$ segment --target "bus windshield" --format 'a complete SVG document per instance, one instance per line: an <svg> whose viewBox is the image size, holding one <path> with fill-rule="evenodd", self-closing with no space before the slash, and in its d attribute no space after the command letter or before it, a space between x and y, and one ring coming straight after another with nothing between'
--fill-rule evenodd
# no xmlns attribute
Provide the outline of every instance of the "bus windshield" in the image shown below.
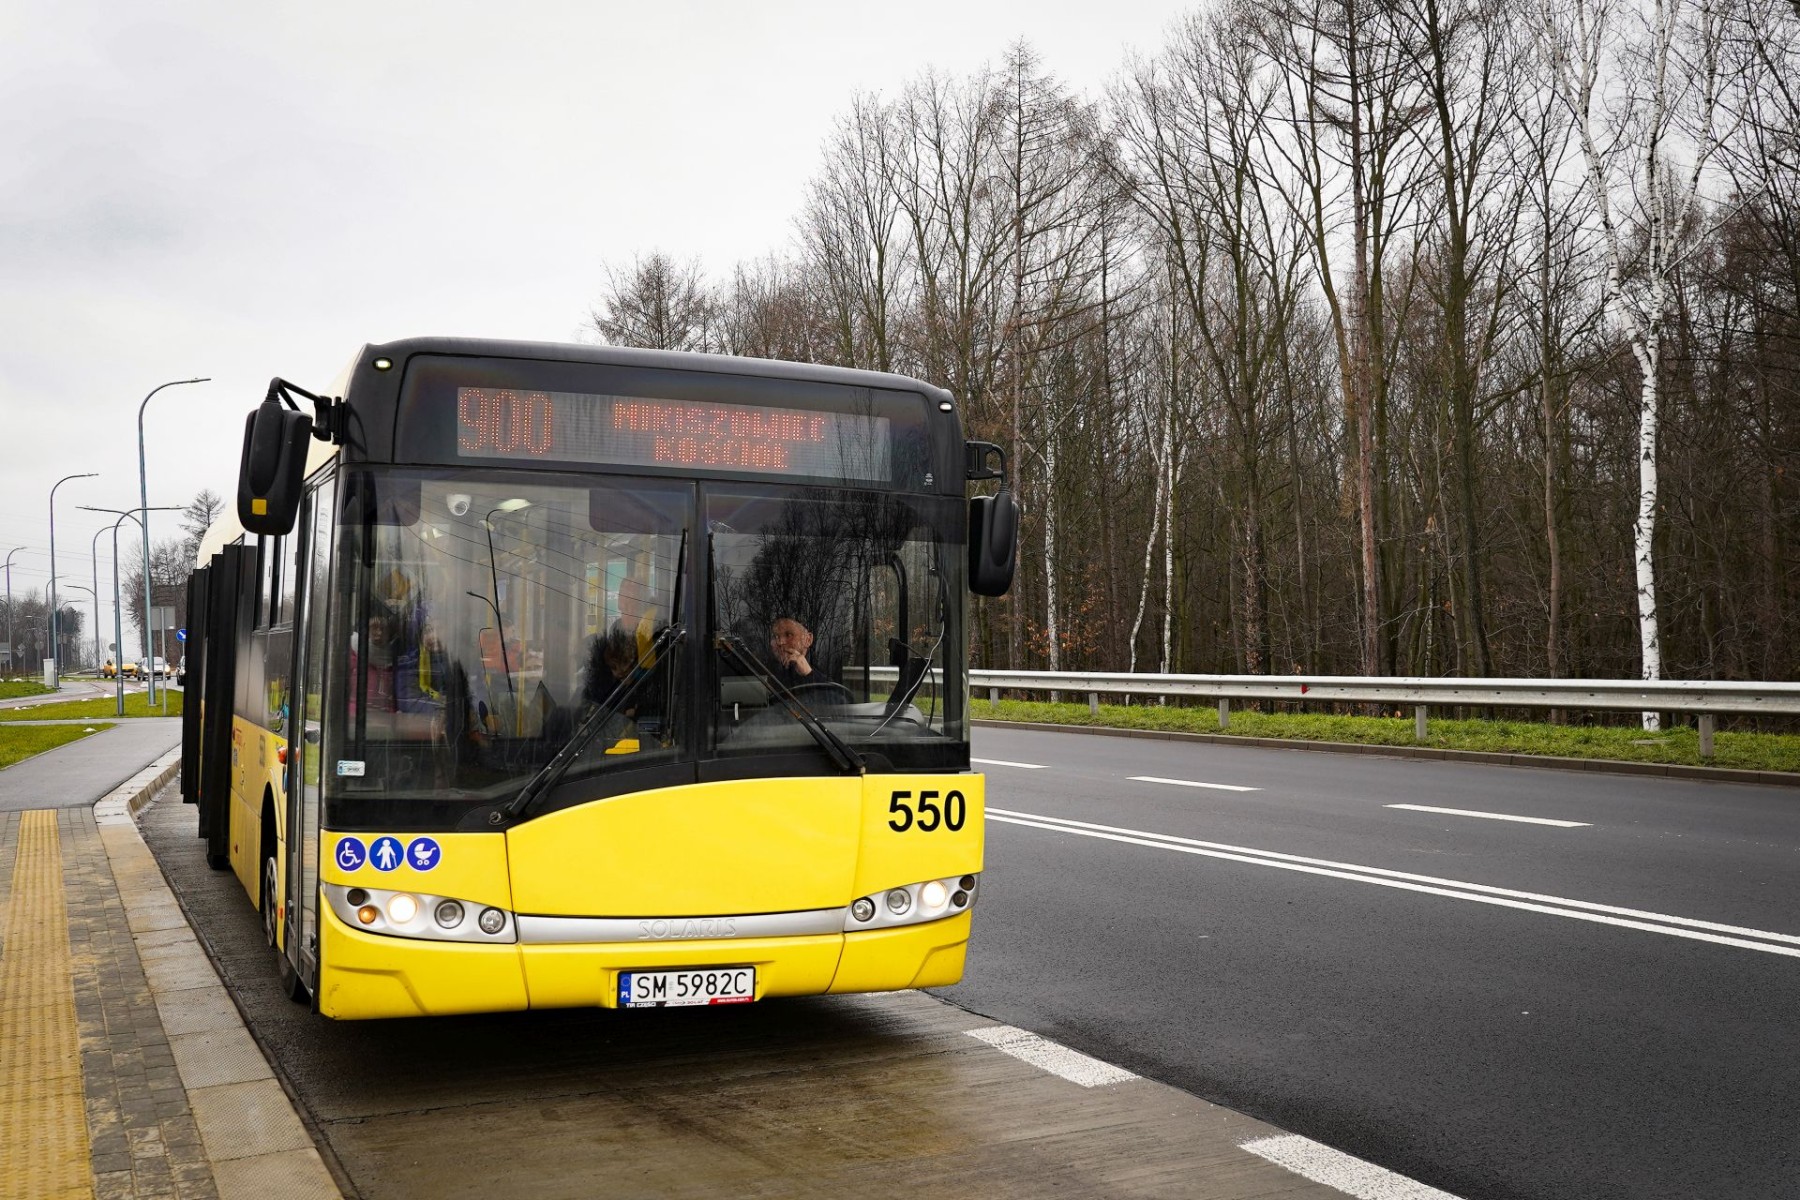
<svg viewBox="0 0 1800 1200"><path fill-rule="evenodd" d="M964 556L955 534L958 505L939 498L839 489L754 487L709 488L706 504L711 635L719 684L714 734L721 757L811 744L821 724L855 753L874 752L892 761L927 765L930 744L966 740L966 721L960 685L963 636L956 622Z"/></svg>
<svg viewBox="0 0 1800 1200"><path fill-rule="evenodd" d="M339 820L374 816L356 802L395 799L438 802L446 821L473 803L509 804L542 772L574 796L673 784L678 768L713 779L765 772L746 758L780 755L785 772L822 773L845 768L834 739L851 748L848 760L870 770L966 768L967 726L961 595L965 585L961 503L957 499L848 488L436 468L352 470L346 474L339 517L323 767L326 796Z"/></svg>
<svg viewBox="0 0 1800 1200"><path fill-rule="evenodd" d="M340 682L331 708L344 722L330 749L329 789L337 794L436 795L453 799L506 799L566 742L584 707L603 704L631 671L652 672L595 746L590 770L690 758L679 647L658 661L641 661L656 631L674 622L681 549L692 506L691 486L669 481L556 477L537 473L357 473L352 475L339 528Z"/></svg>

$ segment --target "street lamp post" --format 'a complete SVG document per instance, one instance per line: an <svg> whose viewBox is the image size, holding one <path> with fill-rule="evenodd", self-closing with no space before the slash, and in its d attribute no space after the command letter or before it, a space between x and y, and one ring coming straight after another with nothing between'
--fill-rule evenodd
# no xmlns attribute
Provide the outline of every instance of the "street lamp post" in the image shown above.
<svg viewBox="0 0 1800 1200"><path fill-rule="evenodd" d="M9 672L17 672L16 658L17 654L14 632L14 613L10 583L10 569L12 556L26 547L20 546L8 551L5 563L7 607L8 622L7 633L7 659Z"/></svg>
<svg viewBox="0 0 1800 1200"><path fill-rule="evenodd" d="M126 519L131 519L143 525L143 520L139 512L80 505L84 510L116 514L118 519L111 526L113 547L114 573L115 645L121 648L117 652L119 656L115 673L117 705L117 716L124 717L124 707L122 633L122 611L117 534L119 525ZM183 506L154 506L157 511L176 511ZM146 611L146 642L148 626L148 615ZM147 644L145 659L149 658Z"/></svg>
<svg viewBox="0 0 1800 1200"><path fill-rule="evenodd" d="M98 593L94 590L83 585L68 585L71 590L88 591L93 604L95 625L97 630L99 620L98 607ZM79 644L72 651L78 661ZM98 649L98 640L96 634L96 652ZM98 666L98 658L93 665Z"/></svg>
<svg viewBox="0 0 1800 1200"><path fill-rule="evenodd" d="M148 509L143 416L149 400L159 391L167 387L208 381L210 376L162 383L146 395L140 406L138 417L138 438L140 477L140 504L144 583L145 627L145 656L150 658L149 631L152 614L150 577L151 573L151 555L147 513ZM148 702L155 703L155 672L153 668L149 673Z"/></svg>
<svg viewBox="0 0 1800 1200"><path fill-rule="evenodd" d="M58 650L58 611L56 591L56 571L54 513L54 502L56 491L64 483L76 478L96 477L98 473L80 473L66 476L51 487L49 502L51 569L50 586L49 642L52 655L52 663L50 684L54 688L60 687L60 664L56 658Z"/></svg>
<svg viewBox="0 0 1800 1200"><path fill-rule="evenodd" d="M95 665L97 669L102 662L100 648L100 621L98 611L97 538L107 530L103 527L92 536L90 544L90 556L93 575L93 593L96 597L96 608L94 630Z"/></svg>

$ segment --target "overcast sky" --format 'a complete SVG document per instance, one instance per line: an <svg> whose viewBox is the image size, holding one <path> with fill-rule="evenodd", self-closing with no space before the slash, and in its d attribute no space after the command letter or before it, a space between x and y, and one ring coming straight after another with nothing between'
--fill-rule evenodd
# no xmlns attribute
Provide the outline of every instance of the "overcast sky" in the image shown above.
<svg viewBox="0 0 1800 1200"><path fill-rule="evenodd" d="M409 2L319 0L291 5L14 0L0 22L0 557L14 545L13 591L45 587L49 573L48 490L61 475L98 470L57 493L58 573L64 584L92 586L89 547L103 520L77 504L127 508L137 501L136 411L144 395L162 381L209 375L213 382L162 391L145 415L150 504L183 504L205 486L232 500L243 419L274 375L322 391L363 343L438 334L578 341L606 265L658 248L716 270L785 247L828 128L859 90L891 94L929 67L958 75L997 61L1021 37L1072 87L1096 95L1132 51L1152 51L1183 7L1174 1L914 0L906 4L785 3ZM175 513L154 515L152 536L176 535ZM111 592L105 537L101 591Z"/></svg>

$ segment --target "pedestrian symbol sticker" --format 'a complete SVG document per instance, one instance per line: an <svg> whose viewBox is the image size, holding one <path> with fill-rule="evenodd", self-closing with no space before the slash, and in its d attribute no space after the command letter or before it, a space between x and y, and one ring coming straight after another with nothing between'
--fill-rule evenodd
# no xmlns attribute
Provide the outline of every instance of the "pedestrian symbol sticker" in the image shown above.
<svg viewBox="0 0 1800 1200"><path fill-rule="evenodd" d="M431 870L439 863L441 855L440 848L433 838L426 837L414 838L409 844L406 856L409 865L416 870L422 872Z"/></svg>
<svg viewBox="0 0 1800 1200"><path fill-rule="evenodd" d="M342 870L353 871L361 867L365 861L365 849L360 840L352 837L340 838L336 852L336 863Z"/></svg>
<svg viewBox="0 0 1800 1200"><path fill-rule="evenodd" d="M391 872L399 866L404 856L401 844L396 837L384 836L375 841L369 848L369 857L377 869L384 872Z"/></svg>

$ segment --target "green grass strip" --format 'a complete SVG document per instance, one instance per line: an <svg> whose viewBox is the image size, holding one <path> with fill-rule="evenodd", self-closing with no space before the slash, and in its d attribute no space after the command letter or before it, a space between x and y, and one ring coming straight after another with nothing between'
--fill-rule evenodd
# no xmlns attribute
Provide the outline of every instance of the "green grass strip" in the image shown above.
<svg viewBox="0 0 1800 1200"><path fill-rule="evenodd" d="M39 721L117 717L116 697L110 697L19 706L0 710L0 722ZM160 691L156 707L149 706L145 692L127 693L125 700L125 714L127 718L164 716ZM167 717L181 716L184 692L170 690L168 694Z"/></svg>
<svg viewBox="0 0 1800 1200"><path fill-rule="evenodd" d="M40 695L53 694L53 690L38 681L23 679L0 680L0 700Z"/></svg>
<svg viewBox="0 0 1800 1200"><path fill-rule="evenodd" d="M0 728L0 770L9 767L20 761L112 727L109 723L92 728L72 725Z"/></svg>
<svg viewBox="0 0 1800 1200"><path fill-rule="evenodd" d="M1701 759L1697 729L1684 727L1653 734L1625 726L1554 725L1536 722L1430 719L1426 740L1416 741L1413 719L1301 713L1260 713L1233 706L1227 731L1219 729L1216 707L1168 707L1152 704L1125 706L1102 704L1098 716L1091 715L1085 702L1056 704L1003 700L995 710L978 694L970 711L975 719L1230 735L1236 737L1302 740L1413 747L1800 773L1800 735L1718 731L1713 758Z"/></svg>

